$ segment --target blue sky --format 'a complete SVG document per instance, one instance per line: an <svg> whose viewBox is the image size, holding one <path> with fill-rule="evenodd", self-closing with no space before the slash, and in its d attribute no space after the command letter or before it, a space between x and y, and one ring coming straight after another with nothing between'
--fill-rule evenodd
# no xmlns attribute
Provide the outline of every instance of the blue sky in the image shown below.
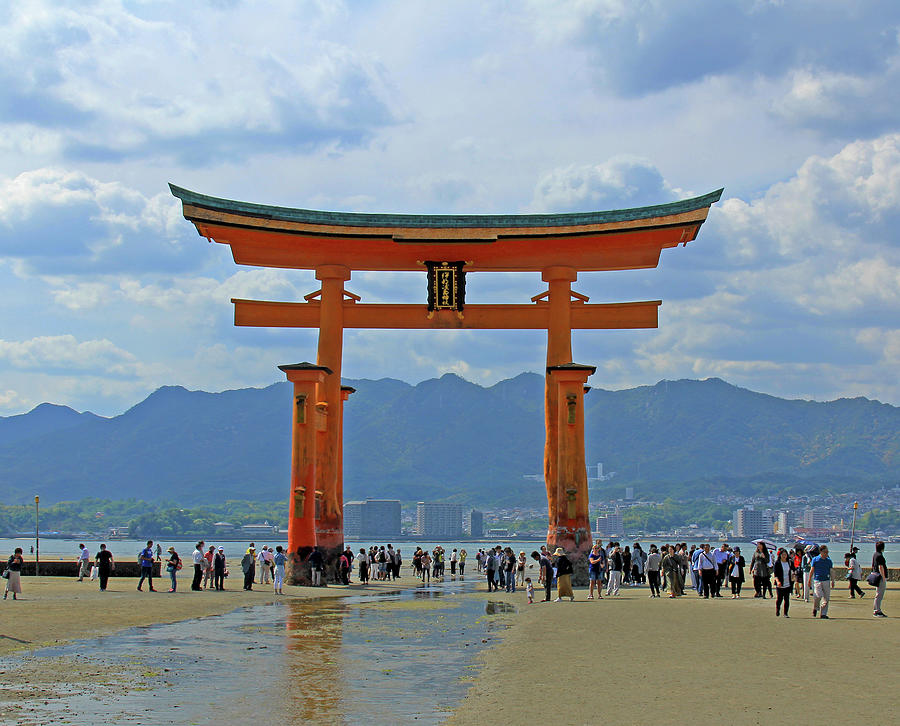
<svg viewBox="0 0 900 726"><path fill-rule="evenodd" d="M658 270L582 274L575 287L596 302L663 298L659 330L576 332L573 342L575 360L599 366L592 385L618 389L667 379L716 377L774 395L822 400L861 395L900 405L900 2L604 0L424 3L420 2L110 2L12 3L0 28L0 337L0 416L21 413L46 400L109 415L121 412L163 384L210 390L265 385L281 378L276 365L314 358L314 332L234 329L230 297L295 300L318 288L310 272L237 268L225 246L207 244L183 218L166 182L216 196L281 205L350 211L510 213L607 209L663 202L727 188L695 243L664 252ZM542 332L346 331L344 375L351 378L396 377L414 382L452 371L484 385L543 365L545 336ZM371 302L425 302L425 280L413 273L355 273L347 287ZM468 282L469 302L525 302L544 289L538 274L472 275Z"/></svg>

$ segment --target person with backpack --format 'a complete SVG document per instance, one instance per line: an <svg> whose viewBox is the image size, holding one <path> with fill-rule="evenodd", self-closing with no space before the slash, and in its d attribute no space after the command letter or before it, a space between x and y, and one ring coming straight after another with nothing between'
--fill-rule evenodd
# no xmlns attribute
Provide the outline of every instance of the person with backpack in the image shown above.
<svg viewBox="0 0 900 726"><path fill-rule="evenodd" d="M497 591L500 589L496 580L496 572L498 568L498 557L496 554L494 549L489 549L486 554L486 558L484 563L488 588L488 592Z"/></svg>
<svg viewBox="0 0 900 726"><path fill-rule="evenodd" d="M241 561L241 567L244 574L244 582L243 589L246 591L252 591L252 587L254 583L255 575L256 554L255 549L251 547L246 552Z"/></svg>
<svg viewBox="0 0 900 726"><path fill-rule="evenodd" d="M182 569L182 562L174 547L169 547L168 549L169 557L167 561L166 568L171 580L171 586L168 592L174 594L177 590L177 583L176 574L178 570Z"/></svg>
<svg viewBox="0 0 900 726"><path fill-rule="evenodd" d="M857 592L861 599L865 594L858 585L858 582L861 578L862 570L861 566L856 557L856 548L854 547L845 557L845 565L847 568L847 578L849 582L849 590L851 599L855 599Z"/></svg>

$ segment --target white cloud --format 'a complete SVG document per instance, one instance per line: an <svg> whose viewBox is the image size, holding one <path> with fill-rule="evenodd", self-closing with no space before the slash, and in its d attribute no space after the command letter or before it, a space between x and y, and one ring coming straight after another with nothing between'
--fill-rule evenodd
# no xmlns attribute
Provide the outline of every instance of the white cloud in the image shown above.
<svg viewBox="0 0 900 726"><path fill-rule="evenodd" d="M315 2L285 2L261 11L255 4L237 4L218 13L205 5L164 2L141 5L112 1L68 8L49 2L14 5L0 33L0 88L0 119L57 133L67 158L99 160L170 155L195 164L218 163L259 151L359 144L377 128L395 122L389 84L376 60L321 36L331 23L342 23L340 5Z"/></svg>
<svg viewBox="0 0 900 726"><path fill-rule="evenodd" d="M677 192L668 186L658 169L645 160L617 157L600 164L590 165L576 165L555 169L543 175L537 183L531 207L534 211L559 213L563 212L588 211L643 206L671 201L677 196Z"/></svg>
<svg viewBox="0 0 900 726"><path fill-rule="evenodd" d="M145 272L197 268L202 262L202 248L184 224L176 200L166 193L149 198L118 182L102 182L81 172L54 168L43 168L22 173L14 178L0 178L0 256L22 261L28 272L65 275L96 274L134 270Z"/></svg>
<svg viewBox="0 0 900 726"><path fill-rule="evenodd" d="M79 341L72 334L53 336L42 336L22 341L12 341L0 340L0 364L4 363L9 367L21 370L70 373L76 371L100 373L114 377L127 377L136 375L143 370L143 366L134 355L118 347L106 339Z"/></svg>

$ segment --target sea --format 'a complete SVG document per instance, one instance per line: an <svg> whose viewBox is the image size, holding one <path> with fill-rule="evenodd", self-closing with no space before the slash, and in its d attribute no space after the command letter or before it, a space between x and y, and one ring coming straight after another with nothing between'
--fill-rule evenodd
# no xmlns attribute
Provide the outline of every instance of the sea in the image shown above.
<svg viewBox="0 0 900 726"><path fill-rule="evenodd" d="M441 541L396 541L392 543L401 553L406 564L410 564L413 553L419 545L430 552L439 545L449 552L454 548L466 550L469 556L469 569L474 568L474 556L477 550L500 544L528 554L545 544L544 540L509 538L501 539L467 540L463 542ZM81 539L52 539L42 537L40 541L40 561L56 561L75 560L79 552L79 544L84 543L93 555L101 540ZM133 558L146 546L146 540L103 540L116 558L124 561ZM17 546L23 549L26 560L34 558L31 548L35 546L35 538L0 538L0 556L7 557ZM223 546L226 556L241 557L250 545L250 540L217 542L213 536L205 539L206 546ZM632 539L621 537L619 541L624 545L631 545L638 540L646 551L653 544L661 545L677 541L685 541L689 544L701 544L710 540L686 540L682 537L665 539L656 538ZM194 551L197 539L185 540L157 540L165 553L170 545L183 556ZM896 567L900 561L900 542L888 542L885 547L885 556L889 567ZM874 542L857 542L859 562L866 568L874 554ZM828 543L835 565L843 566L843 556L850 546L848 542ZM286 537L274 536L267 540L260 538L254 540L257 551L264 545L288 547ZM346 541L354 552L373 546L387 545L388 541L361 541ZM730 546L739 546L747 560L756 547L752 542L729 541ZM779 546L792 546L792 542L779 540L776 536L773 541ZM711 541L715 548L719 542Z"/></svg>

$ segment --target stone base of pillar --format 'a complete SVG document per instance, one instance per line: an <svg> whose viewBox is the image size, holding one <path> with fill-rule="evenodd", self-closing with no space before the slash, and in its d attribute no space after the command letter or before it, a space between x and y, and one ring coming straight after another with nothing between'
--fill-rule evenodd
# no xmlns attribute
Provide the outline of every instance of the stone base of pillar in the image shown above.
<svg viewBox="0 0 900 726"><path fill-rule="evenodd" d="M332 584L340 583L339 562L340 557L344 551L343 545L331 547L325 547L320 544L318 547L324 558L325 566L325 582Z"/></svg>
<svg viewBox="0 0 900 726"><path fill-rule="evenodd" d="M572 530L562 528L552 529L548 534L547 547L551 554L559 547L563 549L573 566L572 585L577 586L585 586L589 585L588 559L592 546L592 541L590 531L583 529Z"/></svg>
<svg viewBox="0 0 900 726"><path fill-rule="evenodd" d="M291 552L287 553L285 569L285 582L290 585L311 586L312 582L311 569L307 561L308 556L312 551L313 547L301 547L295 552Z"/></svg>

